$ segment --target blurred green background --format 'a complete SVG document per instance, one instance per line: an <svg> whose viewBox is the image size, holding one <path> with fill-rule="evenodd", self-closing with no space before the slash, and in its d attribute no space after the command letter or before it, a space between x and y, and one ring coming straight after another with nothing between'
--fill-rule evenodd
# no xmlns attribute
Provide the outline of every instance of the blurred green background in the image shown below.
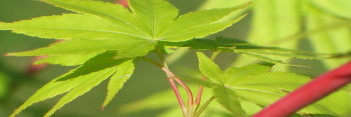
<svg viewBox="0 0 351 117"><path fill-rule="evenodd" d="M251 42L262 45L272 45L302 50L326 53L344 53L351 50L350 21L348 18L349 14L334 14L329 12L328 7L325 10L318 5L310 7L300 0L254 0L253 8L248 16L238 23L231 27L211 37L218 35L243 39L249 39ZM163 73L155 67L149 64L142 62L138 62L136 71L131 80L128 81L125 86L109 106L104 110L100 110L100 106L106 94L106 82L100 85L85 95L80 97L57 112L53 117L114 117L118 116L125 117L151 117L161 110L141 112L140 114L128 115L120 115L119 111L121 107L130 103L161 91L169 89L168 83ZM28 57L8 57L0 56L0 117L8 116L17 107L39 88L52 79L69 70L69 67L54 66L50 65L33 76L29 76L25 74L32 58ZM42 16L55 15L70 12L35 0L0 0L0 22L10 22ZM0 55L10 52L21 51L42 47L54 42L54 40L45 40L11 33L8 31L0 31ZM183 13L200 9L223 7L237 4L248 0L169 0ZM345 62L351 58L345 58L342 60L332 60L323 62L320 60L292 60L291 62L295 64L301 64L305 66L310 66L307 68L293 68L289 67L288 69L303 75L314 76L320 74ZM197 72L197 61L193 52L188 52L185 56L171 64L171 68L180 74L192 69ZM20 117L35 117L42 116L59 99L58 97L38 104L31 107L21 114ZM229 53L225 53L220 55L216 62L220 64L223 68L232 64L240 66L252 62L244 58ZM349 9L341 12L351 12L351 9ZM318 44L320 40L324 40L322 44ZM277 68L283 68L287 68L285 65ZM343 49L338 49L340 45ZM315 38L318 38L317 43Z"/></svg>

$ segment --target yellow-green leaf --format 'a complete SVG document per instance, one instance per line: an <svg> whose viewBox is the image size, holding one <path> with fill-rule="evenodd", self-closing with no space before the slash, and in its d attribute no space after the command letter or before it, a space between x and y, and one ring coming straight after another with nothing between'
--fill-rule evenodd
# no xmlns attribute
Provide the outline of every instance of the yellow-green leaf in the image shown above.
<svg viewBox="0 0 351 117"><path fill-rule="evenodd" d="M121 64L117 67L117 71L112 75L108 84L108 90L106 98L102 106L102 108L106 107L109 103L115 96L119 91L119 90L123 88L125 82L130 78L133 73L135 68L132 59Z"/></svg>

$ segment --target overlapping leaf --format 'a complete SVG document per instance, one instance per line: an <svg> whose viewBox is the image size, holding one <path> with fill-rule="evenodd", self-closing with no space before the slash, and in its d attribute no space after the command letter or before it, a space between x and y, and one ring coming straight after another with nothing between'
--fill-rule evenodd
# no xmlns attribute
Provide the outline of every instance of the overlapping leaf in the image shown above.
<svg viewBox="0 0 351 117"><path fill-rule="evenodd" d="M222 18L238 10L247 8L248 4L243 5L231 8L215 9L185 14L178 17L178 9L167 2L163 0L131 0L130 3L131 12L119 5L114 5L110 3L88 0L40 0L50 4L70 10L88 15L69 14L58 16L43 17L30 20L11 23L1 24L0 30L12 30L18 33L46 38L65 39L83 38L84 39L101 39L126 38L138 38L152 40L177 41L182 41L189 40L196 37L203 37L222 30L241 19L241 16L226 20L219 20ZM195 16L197 20L193 20Z"/></svg>
<svg viewBox="0 0 351 117"><path fill-rule="evenodd" d="M57 96L63 94L67 92L60 100L45 116L49 116L66 104L70 102L74 99L84 94L97 85L114 74L122 72L121 70L126 69L130 69L123 64L132 64L131 60L125 59L115 59L116 53L115 51L110 51L101 54L84 63L83 65L73 70L68 73L57 78L53 80L40 89L33 95L23 104L11 115L13 117L23 110L35 103Z"/></svg>
<svg viewBox="0 0 351 117"><path fill-rule="evenodd" d="M267 106L296 88L304 84L310 80L308 77L285 72L270 72L271 67L263 64L256 64L238 68L234 67L229 68L221 75L216 75L225 83L217 83L217 86L210 86L213 87L223 87L233 92L225 94L233 94L230 96L234 96L240 99L252 102L260 106ZM341 91L334 94L312 105L307 107L299 112L300 113L316 114L337 115L344 114L351 107L344 104L350 102L349 100L351 95L345 92ZM343 109L338 108L334 106L327 106L330 105L339 105L343 107ZM204 74L208 74L211 70L203 71L199 70ZM210 66L206 69L217 69ZM330 100L337 98L341 100ZM223 106L228 106L227 104ZM214 92L218 93L219 91Z"/></svg>
<svg viewBox="0 0 351 117"><path fill-rule="evenodd" d="M103 108L108 105L108 104L115 96L124 85L125 81L126 83L129 78L130 78L134 71L134 65L133 61L128 61L121 64L117 67L117 69L116 73L114 73L113 77L112 75L108 84L108 92L105 100L102 106Z"/></svg>
<svg viewBox="0 0 351 117"><path fill-rule="evenodd" d="M108 87L108 95L103 105L106 106L118 91L129 78L132 73L134 68L133 63L130 59L145 55L153 50L158 41L168 41L172 42L185 41L195 38L203 37L222 30L230 26L242 18L244 13L240 12L238 16L224 19L222 19L233 13L247 8L250 4L245 4L230 8L216 9L200 11L178 16L178 9L173 6L165 0L130 0L130 10L119 5L99 1L87 0L39 0L80 14L67 14L51 16L47 16L10 23L0 23L0 30L10 30L14 32L31 36L50 39L63 39L67 41L31 51L7 54L14 56L41 56L45 55L48 57L36 62L36 64L45 63L56 64L70 66L81 65L80 67L52 81L39 90L12 114L13 117L23 110L35 103L66 93L59 101L45 116L50 116L57 110L81 95L87 92L92 88L111 76L112 76Z"/></svg>
<svg viewBox="0 0 351 117"><path fill-rule="evenodd" d="M224 87L216 87L218 88L214 88L213 91L214 96L215 96L219 103L232 113L235 117L244 117L246 114L244 110L242 108L238 98L232 91Z"/></svg>
<svg viewBox="0 0 351 117"><path fill-rule="evenodd" d="M183 42L178 42L174 43L170 42L164 42L164 44L168 46L183 47L190 47L191 49L200 50L210 50L217 51L232 52L249 56L250 57L254 57L254 58L268 62L275 63L286 64L288 64L283 61L276 58L290 58L311 59L317 59L328 58L333 56L333 54L321 54L309 52L299 51L274 47L267 47L256 45L253 44L248 42L236 39L220 37L215 40L205 39L195 39Z"/></svg>
<svg viewBox="0 0 351 117"><path fill-rule="evenodd" d="M64 39L68 41L52 45L52 46L31 51L18 53L12 53L8 55L17 56L35 56L46 55L55 56L66 55L81 56L87 54L95 54L110 50L117 50L119 58L131 58L144 55L153 50L157 40L168 41L183 41L190 40L196 37L203 37L222 30L240 20L244 15L224 20L222 19L230 14L247 8L250 4L243 4L235 7L229 8L207 10L185 14L178 17L178 9L173 6L165 0L131 0L130 5L131 11L119 5L99 1L87 0L39 0L47 3L82 14L68 14L52 16L46 16L29 20L20 21L12 23L0 23L0 30L11 30L14 32L37 37L53 39ZM55 63L58 57L48 57ZM83 59L89 59L89 57L83 57Z"/></svg>
<svg viewBox="0 0 351 117"><path fill-rule="evenodd" d="M199 68L202 73L207 77L208 77L213 80L219 82L223 82L222 75L223 75L223 71L219 68L219 66L212 61L212 60L202 53L198 52L197 55L199 62Z"/></svg>

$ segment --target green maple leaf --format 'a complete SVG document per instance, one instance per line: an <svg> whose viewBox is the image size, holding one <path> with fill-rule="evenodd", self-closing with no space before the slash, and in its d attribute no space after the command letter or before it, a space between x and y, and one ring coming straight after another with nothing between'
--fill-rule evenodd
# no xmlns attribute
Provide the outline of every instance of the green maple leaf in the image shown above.
<svg viewBox="0 0 351 117"><path fill-rule="evenodd" d="M241 19L244 15L235 18L227 19L223 19L228 15L241 9L247 8L248 4L230 8L216 9L194 12L178 16L178 9L167 2L163 0L131 0L130 3L131 12L127 9L121 6L103 2L87 0L40 0L50 4L76 12L84 14L67 14L55 16L48 16L11 23L0 23L0 30L12 30L13 32L37 37L53 39L64 39L68 41L66 42L55 44L49 47L27 52L8 54L16 56L34 56L56 54L78 54L97 53L109 50L116 50L121 51L120 56L132 58L138 56L143 56L153 49L157 41L167 41L176 42L189 40L196 38L203 37L222 30L230 26ZM136 50L133 52L125 52L130 50Z"/></svg>
<svg viewBox="0 0 351 117"><path fill-rule="evenodd" d="M40 89L15 111L11 116L15 116L28 107L38 102L63 94L66 94L59 101L45 116L51 116L54 112L73 100L89 91L92 88L109 78L108 94L103 104L103 108L108 104L123 86L123 85L130 77L134 69L133 59L137 57L144 56L154 49L158 42L177 42L190 40L196 38L204 37L222 30L230 26L245 16L243 10L248 8L249 4L245 4L231 8L215 9L193 12L178 16L178 9L173 6L165 0L129 0L130 10L120 5L98 1L90 0L39 0L49 4L72 11L77 13L41 17L10 23L6 23L0 22L0 30L10 30L15 33L47 39L52 39L65 40L62 42L53 44L47 47L41 48L35 50L8 54L12 56L41 56L46 55L47 57L34 63L37 64L47 63L68 66L77 66L79 67L53 80ZM231 14L240 11L241 16L236 17L226 18Z"/></svg>
<svg viewBox="0 0 351 117"><path fill-rule="evenodd" d="M228 67L225 71L221 71L218 67L212 60L202 53L198 53L199 64L199 68L201 72L215 82L204 81L200 82L193 80L193 83L202 84L212 84L210 85L203 85L209 87L214 88L214 96L221 97L217 99L224 107L237 116L245 116L245 113L241 112L242 108L238 103L235 98L237 98L251 102L263 107L273 103L274 101L279 99L284 96L288 93L294 90L299 87L311 80L308 77L287 72L270 72L272 65L255 64L242 67ZM351 106L346 104L348 103L351 95L344 91L339 91L321 100L316 103L309 106L298 112L298 113L303 114L314 114L337 115L344 115ZM230 99L235 102L228 103L227 99ZM217 90L221 88L221 91ZM335 105L340 105L339 107Z"/></svg>
<svg viewBox="0 0 351 117"><path fill-rule="evenodd" d="M15 111L11 116L12 117L16 116L18 113L35 103L57 96L66 93L60 100L45 116L49 116L66 104L78 97L84 94L97 85L103 81L111 77L112 78L116 77L115 75L119 76L130 75L130 73L123 74L119 73L122 72L121 69L134 69L128 64L133 64L133 60L127 59L115 59L116 52L112 51L108 51L98 55L89 60L82 65L75 69L55 79L48 83L40 89L33 95L23 104L17 109Z"/></svg>

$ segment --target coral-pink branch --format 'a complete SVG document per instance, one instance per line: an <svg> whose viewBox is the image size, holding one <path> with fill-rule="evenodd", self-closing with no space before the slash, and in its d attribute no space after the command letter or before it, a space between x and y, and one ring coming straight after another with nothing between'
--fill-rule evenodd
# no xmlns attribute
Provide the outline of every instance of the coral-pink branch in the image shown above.
<svg viewBox="0 0 351 117"><path fill-rule="evenodd" d="M351 83L351 62L348 63L336 69L326 73L318 77L312 81L294 91L283 98L279 100L273 104L267 107L253 116L254 117L286 117L294 113L312 103L324 97L337 90L350 83Z"/></svg>

